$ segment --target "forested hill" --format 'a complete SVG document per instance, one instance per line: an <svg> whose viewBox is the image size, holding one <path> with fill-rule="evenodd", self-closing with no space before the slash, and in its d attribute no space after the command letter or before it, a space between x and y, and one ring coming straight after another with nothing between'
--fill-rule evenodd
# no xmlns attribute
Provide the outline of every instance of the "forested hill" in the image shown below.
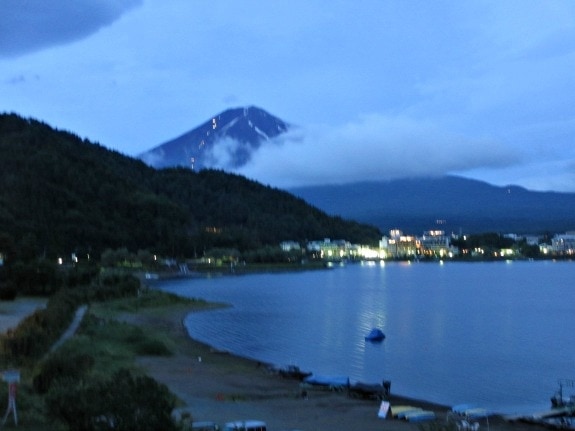
<svg viewBox="0 0 575 431"><path fill-rule="evenodd" d="M289 240L303 241L327 238L344 239L359 243L376 243L381 233L377 228L330 216L288 193L262 185L239 176L211 170L196 172L186 169L154 170L142 162L34 120L25 119L13 114L0 114L0 247L10 243L48 257L72 253L92 253L97 255L107 248L125 247L134 251L141 249L177 256L192 256L214 247L233 248L244 251Z"/></svg>

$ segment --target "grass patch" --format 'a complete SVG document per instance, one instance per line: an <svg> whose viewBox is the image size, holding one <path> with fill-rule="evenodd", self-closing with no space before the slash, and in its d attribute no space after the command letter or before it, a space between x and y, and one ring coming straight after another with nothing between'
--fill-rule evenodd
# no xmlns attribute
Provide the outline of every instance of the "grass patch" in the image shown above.
<svg viewBox="0 0 575 431"><path fill-rule="evenodd" d="M70 341L70 347L77 351L92 351L100 361L108 362L105 368L118 368L111 363L117 362L122 367L126 367L134 361L135 356L144 355L156 355L167 356L171 355L171 350L163 341L160 335L153 331L144 331L140 328L129 323L99 318L95 314L91 314L84 319L79 334Z"/></svg>
<svg viewBox="0 0 575 431"><path fill-rule="evenodd" d="M93 313L101 317L112 318L122 313L144 312L150 314L160 311L170 312L174 308L186 307L192 310L207 308L212 308L219 305L211 304L202 299L186 298L173 294L151 289L146 289L136 297L115 299L102 303L94 304L91 308Z"/></svg>
<svg viewBox="0 0 575 431"><path fill-rule="evenodd" d="M130 324L111 320L107 322L92 315L87 315L84 320L78 334L68 341L56 351L47 357L38 365L33 381L37 391L47 393L54 383L63 380L69 380L80 381L93 378L104 379L110 379L119 369L129 369L135 372L140 372L135 364L135 357L141 355L150 355L167 356L172 354L171 350L156 334L145 332L140 328Z"/></svg>
<svg viewBox="0 0 575 431"><path fill-rule="evenodd" d="M170 356L176 348L176 342L170 335L170 328L166 327L163 317L167 317L177 312L207 309L217 307L222 305L209 303L203 300L190 299L152 289L147 289L137 297L117 299L91 305L90 311L84 319L77 335L70 340L63 346L70 350L70 354L90 354L96 358L93 371L106 376L112 374L120 368L136 368L135 361L136 356ZM151 322L144 331L138 324L140 322Z"/></svg>

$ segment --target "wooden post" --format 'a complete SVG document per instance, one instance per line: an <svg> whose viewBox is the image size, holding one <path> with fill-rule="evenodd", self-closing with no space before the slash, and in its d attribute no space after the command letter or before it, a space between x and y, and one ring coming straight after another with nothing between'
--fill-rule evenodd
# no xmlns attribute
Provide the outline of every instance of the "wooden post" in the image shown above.
<svg viewBox="0 0 575 431"><path fill-rule="evenodd" d="M18 420L16 404L17 384L20 380L20 372L17 370L8 370L2 372L2 380L8 383L8 404L7 409L2 421L2 426L5 425L7 419L11 411L13 413L15 425L18 425Z"/></svg>

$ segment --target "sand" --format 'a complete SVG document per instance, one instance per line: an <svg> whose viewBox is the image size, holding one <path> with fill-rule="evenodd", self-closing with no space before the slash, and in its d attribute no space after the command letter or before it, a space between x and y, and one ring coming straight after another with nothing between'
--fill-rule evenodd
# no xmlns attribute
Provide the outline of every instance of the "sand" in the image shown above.
<svg viewBox="0 0 575 431"><path fill-rule="evenodd" d="M160 329L176 341L177 347L172 357L140 357L138 362L150 376L163 383L181 400L182 406L178 408L179 413L188 412L194 420L211 420L221 425L229 421L254 419L265 421L269 431L293 430L316 431L351 430L379 430L402 431L424 429L434 429L447 423L449 407L406 398L393 393L393 381L389 398L390 406L411 405L434 411L437 417L436 423L415 424L389 417L383 418L378 417L381 401L352 398L343 392L308 390L307 397L303 397L299 381L283 378L271 372L265 364L217 351L204 344L190 339L182 322L189 309L178 309L174 312L155 314L123 314L122 319L146 328ZM480 420L480 430L508 431L517 430L538 430L539 426L518 422L509 422L498 416L491 416L488 421Z"/></svg>

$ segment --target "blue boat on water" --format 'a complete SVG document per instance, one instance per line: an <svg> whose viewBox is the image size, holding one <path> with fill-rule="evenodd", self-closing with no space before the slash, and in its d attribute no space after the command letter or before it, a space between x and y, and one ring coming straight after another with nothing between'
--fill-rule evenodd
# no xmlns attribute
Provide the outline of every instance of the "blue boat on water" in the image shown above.
<svg viewBox="0 0 575 431"><path fill-rule="evenodd" d="M385 334L379 329L377 328L373 328L365 338L366 341L377 342L383 341L384 337L385 339Z"/></svg>

